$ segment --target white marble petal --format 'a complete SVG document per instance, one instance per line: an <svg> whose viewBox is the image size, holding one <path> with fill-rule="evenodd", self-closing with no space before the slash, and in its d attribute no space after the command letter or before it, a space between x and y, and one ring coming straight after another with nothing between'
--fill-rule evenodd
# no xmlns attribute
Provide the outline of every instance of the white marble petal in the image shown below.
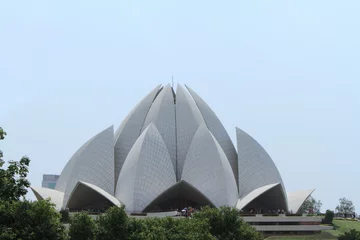
<svg viewBox="0 0 360 240"><path fill-rule="evenodd" d="M128 212L142 212L157 196L176 183L176 178L173 164L169 153L165 143L159 132L156 128L154 124L150 124L143 132L135 143L133 147L130 151L126 159L119 177L116 190L115 197L121 201L125 206Z"/></svg>

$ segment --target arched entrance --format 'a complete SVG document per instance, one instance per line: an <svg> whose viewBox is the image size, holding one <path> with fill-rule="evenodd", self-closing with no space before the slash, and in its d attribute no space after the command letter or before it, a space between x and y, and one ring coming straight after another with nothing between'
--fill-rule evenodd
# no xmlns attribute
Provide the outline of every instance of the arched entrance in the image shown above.
<svg viewBox="0 0 360 240"><path fill-rule="evenodd" d="M103 212L110 207L118 204L115 203L105 196L109 193L102 192L90 184L83 182L78 182L78 183L71 195L67 204L67 208L71 211L79 211L84 210L92 212Z"/></svg>
<svg viewBox="0 0 360 240"><path fill-rule="evenodd" d="M288 211L287 210L286 196L284 194L281 184L279 184L274 187L268 190L253 200L242 209L246 212L248 212L251 210L261 210L261 212L265 213L271 211L269 212L280 210Z"/></svg>
<svg viewBox="0 0 360 240"><path fill-rule="evenodd" d="M161 212L175 210L179 210L179 211L185 207L189 207L190 206L194 208L199 209L204 206L209 206L214 207L214 204L210 200L191 185L184 181L181 181L176 184L164 192L155 199L145 208L143 212Z"/></svg>

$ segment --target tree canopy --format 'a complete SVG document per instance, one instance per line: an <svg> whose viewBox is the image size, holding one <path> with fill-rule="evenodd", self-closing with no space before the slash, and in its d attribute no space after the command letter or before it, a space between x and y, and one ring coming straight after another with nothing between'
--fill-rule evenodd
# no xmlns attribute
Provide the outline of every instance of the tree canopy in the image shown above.
<svg viewBox="0 0 360 240"><path fill-rule="evenodd" d="M4 128L0 127L0 140L3 140L5 135L6 135L6 132L2 129Z"/></svg>
<svg viewBox="0 0 360 240"><path fill-rule="evenodd" d="M200 211L194 214L194 219L201 219L209 221L210 227L210 232L216 239L229 240L233 240L250 239L254 240L263 239L262 235L260 233L256 232L254 228L245 223L240 216L238 210L234 208L226 207L215 208L205 207Z"/></svg>
<svg viewBox="0 0 360 240"><path fill-rule="evenodd" d="M30 163L30 159L25 156L20 159L20 161L9 161L7 169L3 169L5 161L2 159L3 155L2 151L0 149L0 200L10 201L13 200L18 200L22 197L27 193L27 188L31 185L27 179L28 169ZM0 127L0 140L4 139L7 133Z"/></svg>
<svg viewBox="0 0 360 240"><path fill-rule="evenodd" d="M300 208L298 212L303 213L309 213L311 209L314 213L320 213L322 205L322 203L319 199L318 202L314 197L310 196L305 200L305 201Z"/></svg>
<svg viewBox="0 0 360 240"><path fill-rule="evenodd" d="M27 180L28 168L30 162L29 158L25 156L20 159L20 161L8 161L9 165L8 165L7 169L0 168L0 200L5 200L9 201L14 200L18 200L22 197L24 197L27 192L27 188L30 187L30 182ZM0 167L3 167L4 161L0 162Z"/></svg>
<svg viewBox="0 0 360 240"><path fill-rule="evenodd" d="M339 204L336 208L336 210L337 212L345 215L345 217L349 214L353 214L355 211L355 207L352 202L352 201L347 199L347 198L344 197L339 199Z"/></svg>
<svg viewBox="0 0 360 240"><path fill-rule="evenodd" d="M104 215L101 215L97 221L99 231L98 234L98 239L105 240L123 240L127 239L128 235L127 224L128 219L124 206L120 207L113 207L108 209Z"/></svg>
<svg viewBox="0 0 360 240"><path fill-rule="evenodd" d="M60 221L60 214L55 210L54 206L50 202L45 200L32 202L27 200L22 201L0 201L0 239L6 239L38 240L42 239L53 240L61 240L66 238L63 225Z"/></svg>
<svg viewBox="0 0 360 240"><path fill-rule="evenodd" d="M323 222L325 224L332 224L334 216L334 212L330 210L327 210L325 214L325 216Z"/></svg>
<svg viewBox="0 0 360 240"><path fill-rule="evenodd" d="M73 216L70 222L71 222L70 228L69 231L69 235L70 239L83 240L94 240L96 239L96 235L97 229L95 222L87 213L78 213Z"/></svg>
<svg viewBox="0 0 360 240"><path fill-rule="evenodd" d="M142 218L128 217L125 211L124 207L118 207L114 206L109 209L95 221L95 227L93 221L82 213L76 214L70 222L70 234L71 239L85 239L80 236L87 236L87 239L93 239L95 229L96 231L96 240L165 240L169 239L176 240L214 240L218 239L227 240L240 240L245 239L260 240L264 237L252 227L241 219L238 210L228 207L223 207L219 209L206 207L194 214L192 218Z"/></svg>
<svg viewBox="0 0 360 240"><path fill-rule="evenodd" d="M30 184L27 177L29 170L30 159L26 156L21 158L20 161L9 161L7 168L3 168L5 162L2 158L4 153L0 152L0 240L10 240L14 239L31 240L47 239L48 240L65 239L66 237L64 230L64 226L60 223L60 214L55 210L54 205L47 200L32 202L25 199L25 195ZM4 139L6 134L2 128L0 128L0 140Z"/></svg>

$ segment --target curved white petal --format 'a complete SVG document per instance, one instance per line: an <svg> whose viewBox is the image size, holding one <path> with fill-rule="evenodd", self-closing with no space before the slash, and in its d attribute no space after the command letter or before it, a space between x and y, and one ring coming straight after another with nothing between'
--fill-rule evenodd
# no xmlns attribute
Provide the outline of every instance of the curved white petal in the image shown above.
<svg viewBox="0 0 360 240"><path fill-rule="evenodd" d="M64 193L59 191L47 188L37 187L30 187L33 192L38 200L44 200L48 198L50 198L50 201L54 204L56 209L59 210L62 208Z"/></svg>
<svg viewBox="0 0 360 240"><path fill-rule="evenodd" d="M277 183L273 184L270 184L256 189L251 192L241 199L239 199L237 204L236 207L237 209L241 210L245 207L251 202L258 197L269 190L281 184L282 183Z"/></svg>
<svg viewBox="0 0 360 240"><path fill-rule="evenodd" d="M126 210L130 212L140 212L160 194L177 182L172 161L164 141L154 124L150 124L143 132L135 143L133 147L130 151L126 159L119 177L117 184L115 196L118 199L126 206Z"/></svg>
<svg viewBox="0 0 360 240"><path fill-rule="evenodd" d="M186 86L188 90L194 99L199 109L200 110L208 128L213 135L216 139L222 148L228 159L236 180L237 185L238 183L238 159L236 151L234 146L227 132L219 119L213 111L205 101L195 92L190 88Z"/></svg>
<svg viewBox="0 0 360 240"><path fill-rule="evenodd" d="M111 194L114 192L114 155L113 140L114 136L113 129L113 125L95 136L87 142L74 154L61 174L59 181L56 185L56 190L64 189L64 193L63 206L66 206L70 195L76 185L80 181L84 181L96 185Z"/></svg>
<svg viewBox="0 0 360 240"><path fill-rule="evenodd" d="M267 185L277 183L281 183L282 187L284 187L284 185L279 172L271 158L262 146L254 139L249 135L240 129L236 128L238 150L239 184L239 194L240 198L242 198L254 190Z"/></svg>
<svg viewBox="0 0 360 240"><path fill-rule="evenodd" d="M110 202L110 204L117 206L121 206L121 204L115 197L99 187L93 184L82 181L79 181L74 188L70 195L68 203L66 207L73 209L81 209L88 208L99 209L103 208L98 206L104 206L105 199Z"/></svg>
<svg viewBox="0 0 360 240"><path fill-rule="evenodd" d="M291 192L287 194L289 209L289 211L291 211L294 213L298 212L298 211L307 198L316 190L314 189L310 189L306 190L302 190L294 192Z"/></svg>
<svg viewBox="0 0 360 240"><path fill-rule="evenodd" d="M238 198L236 182L229 162L221 147L204 123L199 126L199 127L190 146L185 162L182 174L181 179L187 182L193 186L208 198L216 207L223 206L230 206L234 207Z"/></svg>
<svg viewBox="0 0 360 240"><path fill-rule="evenodd" d="M119 175L122 167L127 156L129 152L136 140L140 135L141 131L144 121L153 102L157 95L161 89L161 84L154 89L139 103L135 107L123 121L117 130L115 134L115 181L117 181Z"/></svg>
<svg viewBox="0 0 360 240"><path fill-rule="evenodd" d="M77 161L78 161L78 157L77 156L81 154L88 146L93 140L97 135L96 135L90 139L85 143L78 149L67 163L60 175L58 180L57 181L54 189L62 192L66 192L65 191L68 181L70 178L74 169L74 167Z"/></svg>
<svg viewBox="0 0 360 240"><path fill-rule="evenodd" d="M176 138L175 113L174 94L172 89L169 84L163 88L163 89L158 95L154 101L149 111L144 123L142 131L143 131L148 127L150 123L153 123L156 127L161 135L166 145L172 160L173 165L175 171L176 165Z"/></svg>
<svg viewBox="0 0 360 240"><path fill-rule="evenodd" d="M177 155L177 179L180 180L181 175L187 153L192 140L200 124L205 123L200 111L196 105L195 101L192 98L181 85L178 85L176 95L176 117Z"/></svg>

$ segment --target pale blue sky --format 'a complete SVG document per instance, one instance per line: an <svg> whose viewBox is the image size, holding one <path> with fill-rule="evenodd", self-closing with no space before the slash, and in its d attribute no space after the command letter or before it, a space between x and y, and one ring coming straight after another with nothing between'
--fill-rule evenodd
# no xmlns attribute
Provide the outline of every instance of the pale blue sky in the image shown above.
<svg viewBox="0 0 360 240"><path fill-rule="evenodd" d="M59 173L72 155L83 143L95 134L113 124L116 128L136 103L159 83L164 84L171 82L172 72L176 83L188 84L212 107L235 142L235 126L240 127L260 142L272 157L282 175L288 191L316 188L315 197L324 203L323 209L335 208L340 196L352 199L359 212L360 208L359 176L360 94L360 1L303 0L293 1L133 1L16 1L0 0L0 124L8 133L7 140L0 143L6 160L17 159L26 154L32 159L29 178L34 186L40 186L43 173Z"/></svg>

